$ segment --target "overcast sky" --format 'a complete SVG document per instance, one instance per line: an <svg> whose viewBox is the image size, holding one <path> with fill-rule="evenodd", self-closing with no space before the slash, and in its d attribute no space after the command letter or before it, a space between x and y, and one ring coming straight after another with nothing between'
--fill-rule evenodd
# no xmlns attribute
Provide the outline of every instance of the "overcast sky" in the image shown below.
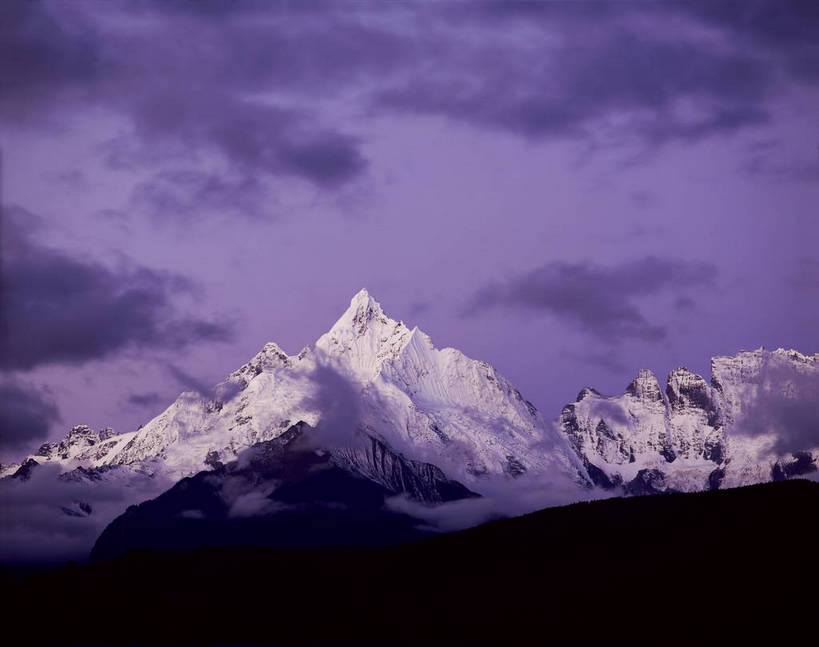
<svg viewBox="0 0 819 647"><path fill-rule="evenodd" d="M293 355L328 329L360 288L367 287L390 316L425 330L439 347L451 346L494 365L550 418L587 383L604 392L620 392L642 366L662 375L680 364L707 375L710 356L763 346L819 350L819 6L817 2L378 2L3 2L0 8L0 140L3 164L0 359L0 460L14 458L80 422L129 432L163 410L182 390L219 381L272 340Z"/></svg>

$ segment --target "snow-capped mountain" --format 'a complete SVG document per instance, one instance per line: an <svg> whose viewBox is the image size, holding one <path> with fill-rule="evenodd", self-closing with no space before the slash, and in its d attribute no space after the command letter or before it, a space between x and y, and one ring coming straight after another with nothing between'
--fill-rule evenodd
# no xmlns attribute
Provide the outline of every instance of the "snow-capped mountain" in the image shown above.
<svg viewBox="0 0 819 647"><path fill-rule="evenodd" d="M741 352L734 357L712 358L710 382L682 367L669 373L664 391L652 371L642 370L621 396L605 397L590 388L583 388L575 402L564 407L559 420L560 427L596 484L608 488L624 485L626 491L637 494L670 491L689 491L746 485L815 471L819 448L812 446L785 446L782 441L799 421L769 415L779 409L797 410L801 403L817 398L816 387L819 382L819 355L806 356L795 351L759 349Z"/></svg>
<svg viewBox="0 0 819 647"><path fill-rule="evenodd" d="M318 428L328 446L337 446L374 479L386 478L384 463L372 447L382 447L406 459L434 464L450 477L474 484L479 490L482 475L515 477L525 473L561 474L578 483L589 482L585 469L565 438L510 383L489 365L469 358L453 348L436 349L426 334L387 317L378 303L363 289L327 334L295 356L288 356L274 343L266 344L259 354L220 383L209 396L191 392L181 394L168 409L137 431L118 436L94 432L86 427L75 427L61 443L44 445L32 459L38 462L57 462L66 469L81 466L87 469L121 467L178 479L235 459L243 449L277 437L298 421ZM17 466L9 466L4 474L12 474Z"/></svg>

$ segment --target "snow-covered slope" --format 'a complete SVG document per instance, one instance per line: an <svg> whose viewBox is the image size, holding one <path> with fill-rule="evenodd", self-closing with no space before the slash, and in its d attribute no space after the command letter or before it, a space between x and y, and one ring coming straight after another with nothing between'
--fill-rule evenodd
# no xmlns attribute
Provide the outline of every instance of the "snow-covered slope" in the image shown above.
<svg viewBox="0 0 819 647"><path fill-rule="evenodd" d="M126 466L176 479L208 469L213 461L230 462L245 448L276 437L299 421L317 427L327 445L345 446L352 459L375 468L371 443L373 439L409 460L423 461L436 465L450 477L466 482L479 491L482 474L513 478L525 473L560 475L580 484L589 482L586 471L566 440L511 384L489 365L469 358L453 348L436 349L426 334L387 317L378 303L364 289L355 296L343 316L312 346L291 357L272 342L215 388L213 394L183 393L169 408L136 432L120 436L97 434L85 427L76 427L61 444L45 446L33 459L89 468Z"/></svg>
<svg viewBox="0 0 819 647"><path fill-rule="evenodd" d="M576 402L564 407L559 420L560 428L578 454L595 483L608 488L624 485L628 492L643 493L674 490L685 491L745 485L815 471L819 448L794 433L799 421L792 413L815 400L819 374L819 355L807 356L793 350L742 351L734 357L714 357L711 363L711 383L682 367L669 373L664 393L652 371L642 370L621 396L605 397L588 387L580 392ZM776 411L788 411L791 415L779 416Z"/></svg>

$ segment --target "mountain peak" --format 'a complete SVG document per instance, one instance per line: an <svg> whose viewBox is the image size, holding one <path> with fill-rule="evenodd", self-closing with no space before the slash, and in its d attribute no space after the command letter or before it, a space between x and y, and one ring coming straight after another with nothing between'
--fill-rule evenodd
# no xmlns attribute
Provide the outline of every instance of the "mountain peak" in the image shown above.
<svg viewBox="0 0 819 647"><path fill-rule="evenodd" d="M366 288L363 288L351 298L350 305L352 306L356 304L375 302L375 301Z"/></svg>
<svg viewBox="0 0 819 647"><path fill-rule="evenodd" d="M636 398L649 401L662 401L662 393L658 381L654 373L648 369L640 369L636 378L626 387L626 392Z"/></svg>
<svg viewBox="0 0 819 647"><path fill-rule="evenodd" d="M367 289L363 287L351 300L348 308L331 328L330 333L351 329L356 336L363 335L372 323L389 324L395 322L386 317L381 306L369 293Z"/></svg>
<svg viewBox="0 0 819 647"><path fill-rule="evenodd" d="M383 362L398 355L409 340L410 330L402 323L386 317L379 303L363 288L352 299L347 309L328 332L321 336L315 346L317 350L347 365L362 382L368 382L377 375Z"/></svg>

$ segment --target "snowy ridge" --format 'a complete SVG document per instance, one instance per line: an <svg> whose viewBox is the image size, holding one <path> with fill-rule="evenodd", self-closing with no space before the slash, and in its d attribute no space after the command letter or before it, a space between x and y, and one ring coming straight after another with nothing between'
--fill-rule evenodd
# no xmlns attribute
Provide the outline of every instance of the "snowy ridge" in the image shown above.
<svg viewBox="0 0 819 647"><path fill-rule="evenodd" d="M605 397L589 387L582 390L575 402L564 407L559 420L560 428L582 460L594 483L609 488L622 485L630 492L692 491L720 487L735 487L815 471L819 448L808 446L785 451L776 444L790 430L777 427L775 421L769 421L767 429L759 429L757 407L815 397L810 385L819 384L819 355L807 356L796 351L780 349L770 352L760 348L754 351L743 351L732 357L716 357L711 360L711 383L682 367L669 373L664 393L652 371L642 370L621 396Z"/></svg>
<svg viewBox="0 0 819 647"><path fill-rule="evenodd" d="M116 434L112 427L96 431L86 425L76 425L70 429L66 436L59 442L43 444L34 454L29 456L20 463L2 466L0 470L0 478L13 475L25 464L49 462L60 465L62 469L69 471L79 467L88 468L99 467L121 452L137 433Z"/></svg>

